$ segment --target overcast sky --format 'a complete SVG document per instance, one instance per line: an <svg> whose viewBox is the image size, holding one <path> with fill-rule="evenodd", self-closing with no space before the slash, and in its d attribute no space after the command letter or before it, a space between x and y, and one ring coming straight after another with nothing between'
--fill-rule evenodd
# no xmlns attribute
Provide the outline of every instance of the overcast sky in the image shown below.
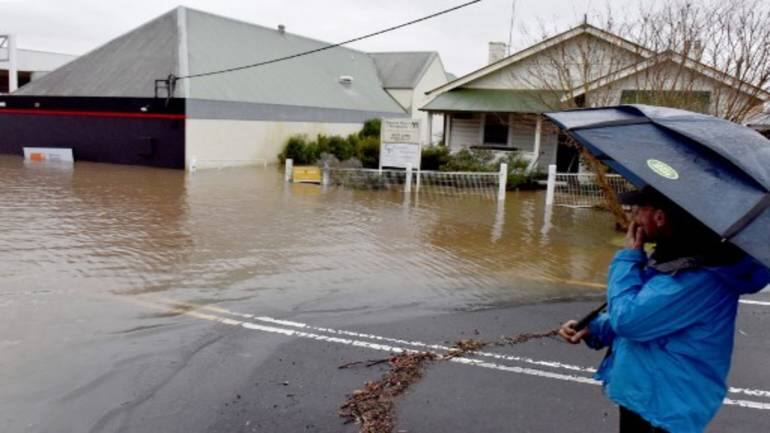
<svg viewBox="0 0 770 433"><path fill-rule="evenodd" d="M284 24L290 32L330 42L337 42L407 21L463 3L468 0L192 0L0 0L0 34L11 33L18 35L18 47L76 54L82 54L177 6L182 5L270 27ZM366 51L439 51L447 71L461 75L483 66L487 60L489 41L508 41L513 0L483 0L476 4L444 16L355 44L350 47ZM540 34L541 22L550 29L564 30L581 22L585 13L597 22L607 9L608 0L516 0L515 22L512 45L515 51L530 44ZM620 13L627 13L655 0L611 0L612 9Z"/></svg>

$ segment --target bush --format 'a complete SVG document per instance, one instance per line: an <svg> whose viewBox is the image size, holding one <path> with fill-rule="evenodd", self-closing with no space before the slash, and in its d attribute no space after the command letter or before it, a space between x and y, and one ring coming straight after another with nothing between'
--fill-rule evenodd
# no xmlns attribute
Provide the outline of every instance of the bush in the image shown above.
<svg viewBox="0 0 770 433"><path fill-rule="evenodd" d="M379 136L376 137L370 136L363 138L357 142L356 153L357 158L359 159L365 168L379 168L380 145Z"/></svg>
<svg viewBox="0 0 770 433"><path fill-rule="evenodd" d="M381 120L378 118L374 118L365 121L363 127L358 135L361 139L369 137L375 137L379 140L380 136L381 126Z"/></svg>
<svg viewBox="0 0 770 433"><path fill-rule="evenodd" d="M320 153L317 153L317 146L315 143L309 142L305 135L297 135L290 137L284 149L278 156L278 157L282 164L285 163L286 159L293 159L296 164L305 164L314 162Z"/></svg>
<svg viewBox="0 0 770 433"><path fill-rule="evenodd" d="M440 171L466 171L483 172L498 171L497 165L493 163L494 157L494 153L490 151L475 149L471 150L467 149L462 149L456 153L449 155L449 161L440 167Z"/></svg>
<svg viewBox="0 0 770 433"><path fill-rule="evenodd" d="M504 160L508 165L507 189L536 189L540 186L536 183L537 174L533 172L528 173L529 162L525 160L517 153L512 153Z"/></svg>
<svg viewBox="0 0 770 433"><path fill-rule="evenodd" d="M428 146L422 148L421 157L421 170L440 170L441 166L447 164L450 158L449 150L444 146Z"/></svg>
<svg viewBox="0 0 770 433"><path fill-rule="evenodd" d="M328 152L334 155L338 160L343 161L347 160L354 156L355 144L350 142L345 138L336 135L328 138Z"/></svg>

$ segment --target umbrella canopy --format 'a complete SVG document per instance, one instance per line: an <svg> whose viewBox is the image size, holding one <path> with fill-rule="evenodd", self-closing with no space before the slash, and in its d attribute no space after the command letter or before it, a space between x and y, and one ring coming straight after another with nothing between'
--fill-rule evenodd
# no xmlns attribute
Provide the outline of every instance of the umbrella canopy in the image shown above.
<svg viewBox="0 0 770 433"><path fill-rule="evenodd" d="M752 129L715 117L671 108L639 105L625 105L613 107L573 110L543 114L563 129L589 152L639 188L649 185L659 191L718 234L742 249L770 268L770 141Z"/></svg>

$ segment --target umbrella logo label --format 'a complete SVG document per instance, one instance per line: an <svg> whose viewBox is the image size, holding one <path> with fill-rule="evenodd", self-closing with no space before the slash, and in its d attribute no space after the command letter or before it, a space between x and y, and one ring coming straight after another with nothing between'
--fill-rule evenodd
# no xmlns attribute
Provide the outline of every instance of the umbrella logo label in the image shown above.
<svg viewBox="0 0 770 433"><path fill-rule="evenodd" d="M672 167L666 163L655 159L648 159L647 164L650 169L657 174L663 177L668 179L675 180L679 179L679 175L677 171Z"/></svg>

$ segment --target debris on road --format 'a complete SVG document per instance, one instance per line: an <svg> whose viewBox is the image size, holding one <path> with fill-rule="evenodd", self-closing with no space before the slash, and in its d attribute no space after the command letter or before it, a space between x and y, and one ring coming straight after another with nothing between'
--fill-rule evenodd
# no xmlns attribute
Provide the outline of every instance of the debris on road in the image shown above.
<svg viewBox="0 0 770 433"><path fill-rule="evenodd" d="M444 356L431 352L408 352L385 359L351 362L337 367L343 369L359 365L369 367L387 362L391 368L376 382L366 382L363 389L355 389L338 411L338 415L346 420L346 424L355 422L359 424L359 433L392 433L394 426L394 399L405 391L422 377L425 366L432 361L445 361L472 353L489 346L497 347L520 344L536 339L552 337L558 335L558 330L553 330L543 333L525 333L511 337L505 336L496 341L487 341L464 339L456 342Z"/></svg>

